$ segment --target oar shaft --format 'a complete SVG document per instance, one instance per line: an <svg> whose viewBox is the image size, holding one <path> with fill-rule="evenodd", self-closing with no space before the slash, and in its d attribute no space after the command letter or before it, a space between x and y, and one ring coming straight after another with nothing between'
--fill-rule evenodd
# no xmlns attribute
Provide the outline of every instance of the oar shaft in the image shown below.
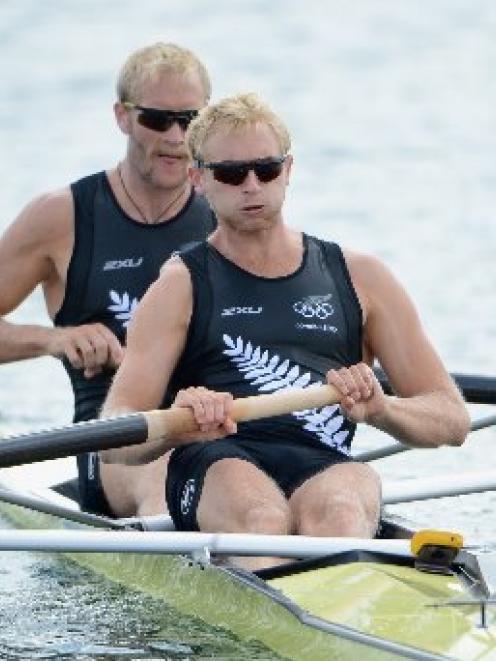
<svg viewBox="0 0 496 661"><path fill-rule="evenodd" d="M105 449L137 444L147 440L148 430L147 421L143 414L133 414L118 418L77 423L69 426L5 438L0 441L0 468L31 463Z"/></svg>
<svg viewBox="0 0 496 661"><path fill-rule="evenodd" d="M375 449L363 451L354 455L354 459L358 461L365 462L371 461L387 457L413 449L415 449L399 442L395 442ZM496 415L492 415L477 419L472 421L470 427L471 432L487 428L496 424Z"/></svg>
<svg viewBox="0 0 496 661"><path fill-rule="evenodd" d="M452 372L450 375L463 393L465 400L470 403L483 404L496 404L496 377L485 375L468 374ZM391 394L392 390L387 377L382 369L376 367L375 373L386 393Z"/></svg>
<svg viewBox="0 0 496 661"><path fill-rule="evenodd" d="M197 431L198 427L191 409L177 407L164 410L158 410L112 418L80 423L50 430L42 431L4 439L0 443L0 468L21 464L31 463L88 452L123 447L160 439L172 442L180 433ZM322 385L299 389L290 389L269 394L236 399L233 404L232 418L238 422L280 415L294 411L320 407L339 402L339 396L336 389L327 385Z"/></svg>

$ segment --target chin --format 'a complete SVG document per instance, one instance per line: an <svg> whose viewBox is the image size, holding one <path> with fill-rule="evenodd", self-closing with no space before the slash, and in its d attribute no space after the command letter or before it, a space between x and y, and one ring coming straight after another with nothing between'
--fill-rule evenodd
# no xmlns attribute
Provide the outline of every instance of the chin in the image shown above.
<svg viewBox="0 0 496 661"><path fill-rule="evenodd" d="M263 231L270 229L275 225L275 223L272 217L260 216L261 217L252 217L248 218L244 217L232 217L225 220L225 222L230 228L242 233L251 233Z"/></svg>

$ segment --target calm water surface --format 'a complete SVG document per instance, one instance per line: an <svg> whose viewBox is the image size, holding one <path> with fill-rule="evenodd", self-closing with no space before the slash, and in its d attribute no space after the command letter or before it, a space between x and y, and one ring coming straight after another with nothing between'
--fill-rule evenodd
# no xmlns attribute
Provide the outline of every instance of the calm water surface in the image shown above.
<svg viewBox="0 0 496 661"><path fill-rule="evenodd" d="M412 2L352 0L247 2L220 0L213 5L190 1L70 0L4 0L0 5L0 52L2 59L2 94L0 102L1 182L0 229L4 229L28 200L40 192L61 186L85 174L112 166L123 153L123 141L112 119L113 86L117 69L131 50L160 38L188 45L204 59L214 79L214 98L239 90L259 90L285 118L293 134L295 163L287 204L287 220L296 227L381 257L407 287L421 313L425 327L450 370L496 375L495 335L496 159L496 9L492 0L416 0ZM162 605L107 583L68 564L34 554L1 555L0 564L0 658L269 658L271 654L173 613ZM0 367L0 428L10 432L29 430L70 420L72 401L65 375L56 360L45 359ZM407 453L377 464L385 479L496 468L496 434L491 430L477 433L463 448ZM454 527L474 535L495 535L494 495L483 495L396 508L426 524ZM11 319L22 322L46 323L41 296L37 292ZM366 448L384 441L379 434L361 430L356 445ZM482 407L472 407L474 417L483 413Z"/></svg>

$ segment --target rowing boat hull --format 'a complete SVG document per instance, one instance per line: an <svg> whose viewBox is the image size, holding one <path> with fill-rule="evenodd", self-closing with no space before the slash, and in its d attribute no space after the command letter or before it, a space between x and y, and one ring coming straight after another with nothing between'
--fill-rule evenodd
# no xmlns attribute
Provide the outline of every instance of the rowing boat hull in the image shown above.
<svg viewBox="0 0 496 661"><path fill-rule="evenodd" d="M446 576L420 572L397 558L382 558L385 562L378 563L376 558L342 558L343 562L313 563L313 568L261 580L249 573L236 572L226 567L200 564L182 556L121 553L68 553L72 560L115 581L162 599L181 612L200 618L211 625L225 627L242 639L259 641L285 658L300 659L363 659L432 658L439 654L461 659L489 658L496 653L494 620L491 613L488 629L479 629L479 608L475 606L440 606L445 603L466 596L465 587L456 575ZM78 524L1 502L0 510L15 527L30 529L81 528ZM422 648L430 657L415 649Z"/></svg>
<svg viewBox="0 0 496 661"><path fill-rule="evenodd" d="M69 553L65 555L80 565L102 574L114 581L162 599L178 610L191 616L198 617L215 626L225 627L244 640L258 640L284 657L296 659L308 658L327 660L331 658L356 659L362 646L307 627L298 623L294 616L285 608L236 578L228 571L213 565L203 567L185 557L174 555L150 555L119 553L115 554L99 554ZM49 516L2 503L0 509L15 526L23 528L66 528L74 525ZM393 654L384 656L384 651L368 651L370 659L400 658Z"/></svg>

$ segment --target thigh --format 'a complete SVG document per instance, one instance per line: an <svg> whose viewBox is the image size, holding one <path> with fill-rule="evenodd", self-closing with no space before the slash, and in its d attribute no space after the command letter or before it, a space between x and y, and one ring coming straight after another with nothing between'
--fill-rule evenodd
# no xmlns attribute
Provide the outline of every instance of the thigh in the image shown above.
<svg viewBox="0 0 496 661"><path fill-rule="evenodd" d="M215 507L228 509L231 497L235 499L236 488L242 488L246 491L242 477L248 471L260 479L271 483L270 479L264 474L256 459L238 444L229 440L220 440L211 442L199 442L183 446L172 453L167 476L166 493L167 504L176 528L180 530L199 530L197 511L201 497L208 508ZM221 463L224 467L227 460L231 461L236 460L235 473L213 466ZM204 497L204 485L208 474L208 480ZM238 471L238 462L245 471ZM219 501L214 507L214 501Z"/></svg>
<svg viewBox="0 0 496 661"><path fill-rule="evenodd" d="M235 458L225 458L213 463L206 472L203 488L197 511L197 519L201 530L208 531L224 530L235 531L249 530L253 527L248 520L255 518L260 520L270 518L277 528L276 519L282 522L282 526L286 528L288 506L284 494L274 481L256 465L245 459Z"/></svg>
<svg viewBox="0 0 496 661"><path fill-rule="evenodd" d="M330 528L326 534L342 534L375 535L380 515L381 495L380 477L369 465L357 462L347 462L333 465L308 479L295 490L290 500L290 505L298 528L307 535L310 521L312 526L316 522L325 521Z"/></svg>
<svg viewBox="0 0 496 661"><path fill-rule="evenodd" d="M165 499L164 486L170 452L157 460L144 465L130 466L118 464L107 464L100 462L99 467L101 484L106 498L114 515L122 517L131 516L142 516L163 514L168 512Z"/></svg>

